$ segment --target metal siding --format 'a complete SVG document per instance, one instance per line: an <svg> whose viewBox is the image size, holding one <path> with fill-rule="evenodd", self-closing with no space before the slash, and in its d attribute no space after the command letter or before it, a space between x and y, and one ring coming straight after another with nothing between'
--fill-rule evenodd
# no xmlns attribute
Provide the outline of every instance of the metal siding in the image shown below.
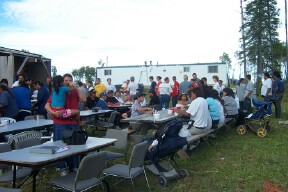
<svg viewBox="0 0 288 192"><path fill-rule="evenodd" d="M226 73L226 66L222 63L210 63L208 64L198 64L176 65L147 66L149 67L139 66L135 67L129 66L125 67L125 66L97 68L97 77L101 78L102 82L106 82L106 78L111 78L113 84L119 84L133 76L135 77L135 81L143 83L145 85L150 85L149 76L153 76L156 80L156 76L160 75L163 81L165 77L169 77L171 82L172 76L176 76L178 82L183 82L183 75L188 75L189 81L192 77L192 74L195 72L199 78L206 77L208 84L213 84L212 76L218 75L221 80L225 83L227 83ZM218 73L208 73L208 65L218 65ZM104 70L112 70L112 75L104 75ZM190 72L183 72L184 68L190 66Z"/></svg>

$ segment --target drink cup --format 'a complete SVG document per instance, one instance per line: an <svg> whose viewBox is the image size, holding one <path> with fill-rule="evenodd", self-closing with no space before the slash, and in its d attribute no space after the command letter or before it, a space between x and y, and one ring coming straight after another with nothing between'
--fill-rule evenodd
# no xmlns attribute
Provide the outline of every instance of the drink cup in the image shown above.
<svg viewBox="0 0 288 192"><path fill-rule="evenodd" d="M153 113L154 120L159 120L160 118L160 114L156 114L158 113L154 114Z"/></svg>
<svg viewBox="0 0 288 192"><path fill-rule="evenodd" d="M162 108L162 111L167 110L164 108Z"/></svg>
<svg viewBox="0 0 288 192"><path fill-rule="evenodd" d="M3 125L7 125L8 124L8 120L1 120L1 122Z"/></svg>
<svg viewBox="0 0 288 192"><path fill-rule="evenodd" d="M170 110L169 108L168 113L169 115L173 114L173 110Z"/></svg>

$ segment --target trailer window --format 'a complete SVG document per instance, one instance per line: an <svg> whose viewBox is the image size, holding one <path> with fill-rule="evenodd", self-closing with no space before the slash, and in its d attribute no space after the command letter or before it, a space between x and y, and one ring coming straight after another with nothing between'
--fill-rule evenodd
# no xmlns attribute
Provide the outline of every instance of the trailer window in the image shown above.
<svg viewBox="0 0 288 192"><path fill-rule="evenodd" d="M208 66L208 73L218 73L218 66L216 65L214 66Z"/></svg>
<svg viewBox="0 0 288 192"><path fill-rule="evenodd" d="M104 70L104 75L112 75L112 71L110 70Z"/></svg>
<svg viewBox="0 0 288 192"><path fill-rule="evenodd" d="M190 67L183 67L183 71L186 72L190 72Z"/></svg>

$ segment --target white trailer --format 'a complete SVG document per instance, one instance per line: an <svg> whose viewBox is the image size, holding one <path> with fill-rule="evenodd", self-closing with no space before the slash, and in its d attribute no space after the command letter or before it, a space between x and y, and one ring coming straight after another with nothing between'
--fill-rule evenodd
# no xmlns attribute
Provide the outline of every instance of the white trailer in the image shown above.
<svg viewBox="0 0 288 192"><path fill-rule="evenodd" d="M96 68L96 77L101 79L101 80L105 85L107 78L111 78L113 84L121 84L132 76L136 77L135 78L135 82L143 83L145 86L150 85L149 76L153 76L155 81L157 76L161 76L163 81L165 77L169 77L171 82L173 76L176 76L177 80L179 83L183 81L183 76L186 75L188 76L189 80L192 79L192 74L196 73L198 78L206 77L208 84L213 84L212 76L218 75L220 80L222 80L224 84L227 84L227 75L228 73L226 63L218 62L213 63L206 63L184 64L173 64L145 65L139 66L141 65L125 66L105 66Z"/></svg>

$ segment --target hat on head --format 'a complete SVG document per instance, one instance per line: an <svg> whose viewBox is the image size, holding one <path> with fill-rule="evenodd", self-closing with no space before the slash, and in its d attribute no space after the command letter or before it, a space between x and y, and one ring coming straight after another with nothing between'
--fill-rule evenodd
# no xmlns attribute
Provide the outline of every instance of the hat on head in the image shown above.
<svg viewBox="0 0 288 192"><path fill-rule="evenodd" d="M106 96L108 95L104 92L100 94L100 97Z"/></svg>
<svg viewBox="0 0 288 192"><path fill-rule="evenodd" d="M89 92L91 95L91 93L95 93L97 92L93 89L92 88Z"/></svg>
<svg viewBox="0 0 288 192"><path fill-rule="evenodd" d="M113 95L114 91L112 90L110 90L106 93L110 94L108 93L112 93Z"/></svg>
<svg viewBox="0 0 288 192"><path fill-rule="evenodd" d="M139 92L135 95L138 97L138 98L142 96L146 96L146 94Z"/></svg>

